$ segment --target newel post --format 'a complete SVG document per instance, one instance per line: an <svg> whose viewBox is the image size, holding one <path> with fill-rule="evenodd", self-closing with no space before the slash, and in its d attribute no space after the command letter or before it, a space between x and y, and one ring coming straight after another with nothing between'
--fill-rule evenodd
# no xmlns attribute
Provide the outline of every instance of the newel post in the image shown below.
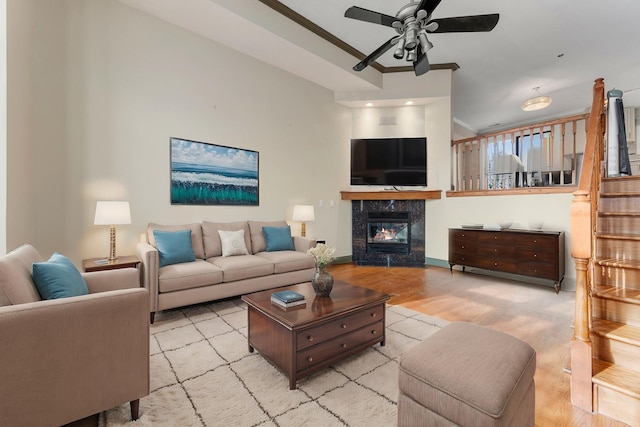
<svg viewBox="0 0 640 427"><path fill-rule="evenodd" d="M590 339L590 315L589 304L590 292L589 273L590 259L592 255L591 224L591 206L589 192L579 190L574 193L574 199L571 205L571 254L575 261L576 269L576 286L574 330L574 334L571 344L571 396L572 404L584 410L593 412L592 365L592 345Z"/></svg>

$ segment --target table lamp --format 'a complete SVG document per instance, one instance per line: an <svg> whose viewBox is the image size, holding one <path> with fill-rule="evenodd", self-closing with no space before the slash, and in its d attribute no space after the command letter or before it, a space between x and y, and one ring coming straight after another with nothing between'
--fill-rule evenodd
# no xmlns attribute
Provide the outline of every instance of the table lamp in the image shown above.
<svg viewBox="0 0 640 427"><path fill-rule="evenodd" d="M301 236L304 237L306 236L306 226L305 222L314 220L314 209L313 205L295 205L294 207L292 221L301 221Z"/></svg>
<svg viewBox="0 0 640 427"><path fill-rule="evenodd" d="M123 201L97 201L94 221L94 225L110 225L110 254L108 260L113 261L117 259L116 252L116 234L115 225L126 224L131 224L131 220L129 202Z"/></svg>

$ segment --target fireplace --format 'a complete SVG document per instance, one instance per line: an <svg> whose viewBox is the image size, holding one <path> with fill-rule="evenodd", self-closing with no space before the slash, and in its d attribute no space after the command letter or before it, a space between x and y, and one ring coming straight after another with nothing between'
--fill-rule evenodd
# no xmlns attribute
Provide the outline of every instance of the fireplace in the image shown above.
<svg viewBox="0 0 640 427"><path fill-rule="evenodd" d="M411 249L411 212L378 212L374 211L367 213L367 232L366 253L375 253L409 254Z"/></svg>
<svg viewBox="0 0 640 427"><path fill-rule="evenodd" d="M352 260L359 265L398 266L414 266L425 267L425 200L358 200L352 202Z"/></svg>

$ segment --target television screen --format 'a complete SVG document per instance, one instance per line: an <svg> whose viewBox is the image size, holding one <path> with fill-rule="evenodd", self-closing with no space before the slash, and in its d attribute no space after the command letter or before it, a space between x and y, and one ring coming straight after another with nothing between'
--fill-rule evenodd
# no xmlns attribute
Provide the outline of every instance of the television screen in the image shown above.
<svg viewBox="0 0 640 427"><path fill-rule="evenodd" d="M368 139L351 139L351 185L377 185L400 186L427 186L426 164L427 154L426 138L390 138Z"/></svg>

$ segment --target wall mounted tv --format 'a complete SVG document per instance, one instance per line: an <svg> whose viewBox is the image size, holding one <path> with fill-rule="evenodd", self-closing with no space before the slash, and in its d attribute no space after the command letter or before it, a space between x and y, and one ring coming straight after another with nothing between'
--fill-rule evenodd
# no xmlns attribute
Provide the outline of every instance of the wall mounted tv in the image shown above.
<svg viewBox="0 0 640 427"><path fill-rule="evenodd" d="M351 139L351 185L417 186L427 186L427 141L425 137L416 138L387 138L365 139Z"/></svg>

